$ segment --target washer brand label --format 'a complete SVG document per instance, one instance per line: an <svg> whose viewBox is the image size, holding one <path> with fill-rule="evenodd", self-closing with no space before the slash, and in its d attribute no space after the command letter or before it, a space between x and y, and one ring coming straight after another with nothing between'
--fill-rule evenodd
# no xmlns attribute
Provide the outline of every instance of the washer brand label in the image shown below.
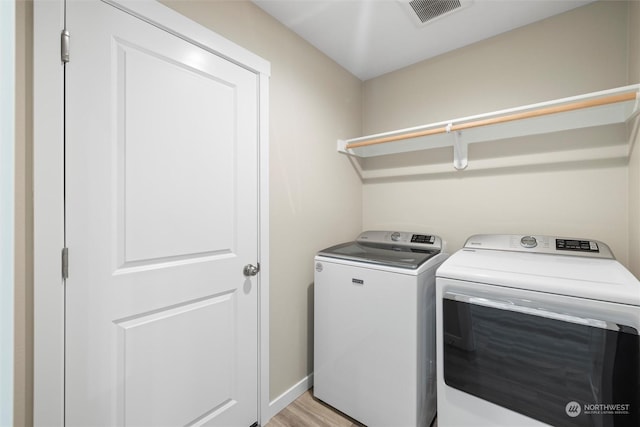
<svg viewBox="0 0 640 427"><path fill-rule="evenodd" d="M319 261L315 266L315 270L319 273L323 271L323 266Z"/></svg>
<svg viewBox="0 0 640 427"><path fill-rule="evenodd" d="M364 281L360 279L352 278L352 283L359 285L363 285L364 283Z"/></svg>

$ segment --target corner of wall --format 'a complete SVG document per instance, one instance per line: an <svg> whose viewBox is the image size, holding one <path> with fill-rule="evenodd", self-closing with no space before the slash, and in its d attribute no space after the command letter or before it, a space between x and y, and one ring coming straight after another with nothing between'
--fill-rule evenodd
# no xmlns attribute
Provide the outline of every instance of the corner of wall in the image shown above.
<svg viewBox="0 0 640 427"><path fill-rule="evenodd" d="M631 128L630 137L629 177L629 192L628 196L629 208L629 268L634 275L640 279L640 130L640 118L636 118ZM635 1L629 1L628 6L629 19L628 28L628 84L640 83L640 3Z"/></svg>
<svg viewBox="0 0 640 427"><path fill-rule="evenodd" d="M33 89L33 0L16 1L16 47L15 124L16 128L15 137L15 255L14 324L15 331L14 344L14 403L13 408L14 426L33 426L33 189L33 105L32 101Z"/></svg>

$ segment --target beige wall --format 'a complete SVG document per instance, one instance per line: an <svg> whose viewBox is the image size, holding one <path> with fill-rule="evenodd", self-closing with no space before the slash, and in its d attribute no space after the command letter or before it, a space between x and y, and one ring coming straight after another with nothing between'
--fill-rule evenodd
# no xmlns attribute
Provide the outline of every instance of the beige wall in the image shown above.
<svg viewBox="0 0 640 427"><path fill-rule="evenodd" d="M361 230L361 182L347 159L336 152L336 139L361 133L361 82L300 38L288 30L252 3L245 1L166 1L167 5L271 62L270 97L270 214L271 218L270 333L270 398L274 399L313 371L312 358L312 307L313 257L318 250L337 242L353 239Z"/></svg>
<svg viewBox="0 0 640 427"><path fill-rule="evenodd" d="M640 119L636 119L634 127L634 144L629 165L629 261L629 268L634 275L640 280L640 136L638 130L640 126Z"/></svg>
<svg viewBox="0 0 640 427"><path fill-rule="evenodd" d="M365 82L364 101L364 132L369 133L380 132L508 108L625 85L626 81L627 34L626 2L614 1L601 1L530 25L460 49Z"/></svg>
<svg viewBox="0 0 640 427"><path fill-rule="evenodd" d="M637 118L632 126L630 126L632 142L632 152L629 165L629 267L636 277L640 278L640 130L640 118ZM629 83L640 83L640 2L631 2L629 8Z"/></svg>
<svg viewBox="0 0 640 427"><path fill-rule="evenodd" d="M469 149L469 171L443 173L366 182L363 191L363 227L368 228L422 230L439 233L448 241L451 253L460 248L469 235L477 233L521 233L563 235L600 239L610 244L618 259L627 265L629 252L628 223L628 170L626 160L600 159L556 163L563 150L583 146L606 149L612 141L626 142L624 128L566 133L549 138L542 136L471 145ZM392 130L627 85L627 4L623 2L598 2L368 81L364 85L364 132L371 133ZM533 159L534 155L545 160L542 164L510 167L475 169L474 160L492 159L504 155ZM451 149L437 149L410 156L423 162L448 163L452 161ZM365 169L382 169L410 163L407 157L391 157L362 162Z"/></svg>
<svg viewBox="0 0 640 427"><path fill-rule="evenodd" d="M14 352L14 426L32 426L33 370L33 233L32 172L32 97L33 5L31 1L20 0L16 4L16 103L15 188L16 195L15 204L15 289L14 323L15 327Z"/></svg>

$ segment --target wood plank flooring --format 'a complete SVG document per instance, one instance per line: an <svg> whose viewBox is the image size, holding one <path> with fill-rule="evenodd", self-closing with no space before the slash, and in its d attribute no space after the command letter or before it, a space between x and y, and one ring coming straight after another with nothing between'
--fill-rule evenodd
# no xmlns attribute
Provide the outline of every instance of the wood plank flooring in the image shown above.
<svg viewBox="0 0 640 427"><path fill-rule="evenodd" d="M305 392L297 399L277 414L267 423L265 427L367 427L362 424L318 400L313 397L312 389ZM433 423L431 427L437 427L437 418Z"/></svg>
<svg viewBox="0 0 640 427"><path fill-rule="evenodd" d="M305 392L297 399L277 414L264 427L366 427L361 424L320 401L313 397L312 389Z"/></svg>

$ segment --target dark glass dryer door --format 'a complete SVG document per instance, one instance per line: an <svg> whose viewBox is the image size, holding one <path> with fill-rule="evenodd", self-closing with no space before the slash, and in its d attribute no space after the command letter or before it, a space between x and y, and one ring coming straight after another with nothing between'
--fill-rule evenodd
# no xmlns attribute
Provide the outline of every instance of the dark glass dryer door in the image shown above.
<svg viewBox="0 0 640 427"><path fill-rule="evenodd" d="M543 308L534 301L503 300L446 292L443 299L443 366L445 383L449 386L554 426L625 427L636 427L640 425L640 348L638 330L633 327L597 319L579 317Z"/></svg>

